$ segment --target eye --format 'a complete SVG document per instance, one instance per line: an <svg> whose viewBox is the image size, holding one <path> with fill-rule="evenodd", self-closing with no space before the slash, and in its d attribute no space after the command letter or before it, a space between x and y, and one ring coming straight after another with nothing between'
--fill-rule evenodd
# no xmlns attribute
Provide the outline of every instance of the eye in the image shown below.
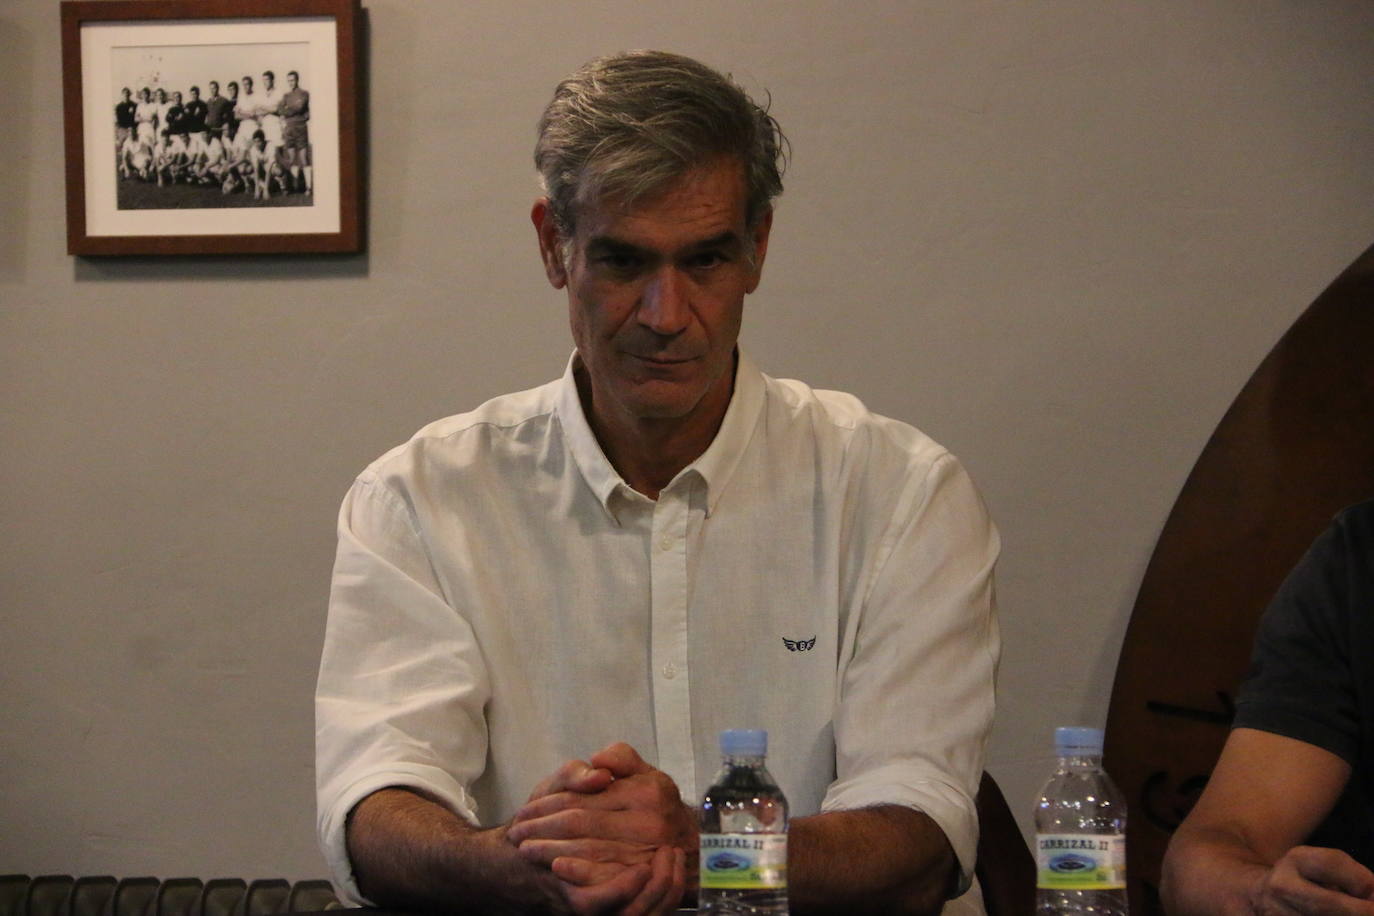
<svg viewBox="0 0 1374 916"><path fill-rule="evenodd" d="M695 270L708 270L719 266L729 260L722 251L714 250L707 250L692 255L688 260L688 268Z"/></svg>
<svg viewBox="0 0 1374 916"><path fill-rule="evenodd" d="M597 265L613 272L625 274L632 273L639 269L642 264L642 259L638 256L630 253L620 252L612 252L599 256L594 260Z"/></svg>

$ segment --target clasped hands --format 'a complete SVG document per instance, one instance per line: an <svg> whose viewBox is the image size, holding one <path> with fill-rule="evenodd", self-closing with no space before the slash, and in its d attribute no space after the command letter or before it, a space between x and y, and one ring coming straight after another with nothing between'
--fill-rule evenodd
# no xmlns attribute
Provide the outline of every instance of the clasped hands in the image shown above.
<svg viewBox="0 0 1374 916"><path fill-rule="evenodd" d="M624 916L668 913L678 907L687 888L695 885L698 839L696 820L672 779L644 761L630 745L618 742L584 760L569 761L535 787L527 804L516 813L504 835L526 861L549 868L558 879L572 909L579 914L615 913Z"/></svg>

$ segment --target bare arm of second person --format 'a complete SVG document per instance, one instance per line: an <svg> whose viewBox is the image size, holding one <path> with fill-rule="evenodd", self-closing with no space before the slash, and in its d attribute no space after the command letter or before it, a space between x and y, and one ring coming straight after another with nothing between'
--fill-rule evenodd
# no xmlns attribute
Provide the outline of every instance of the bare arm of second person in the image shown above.
<svg viewBox="0 0 1374 916"><path fill-rule="evenodd" d="M1351 766L1339 756L1305 742L1255 729L1237 728L1231 733L1202 797L1172 838L1163 867L1163 894L1169 912L1178 916L1229 916L1236 914L1342 914L1374 916L1374 874L1342 851L1299 845L1331 810L1350 776Z"/></svg>

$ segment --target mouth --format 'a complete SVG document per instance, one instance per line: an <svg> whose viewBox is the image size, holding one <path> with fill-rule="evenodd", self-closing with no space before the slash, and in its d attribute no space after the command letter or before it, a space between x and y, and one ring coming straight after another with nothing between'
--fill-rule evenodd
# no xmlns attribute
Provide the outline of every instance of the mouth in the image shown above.
<svg viewBox="0 0 1374 916"><path fill-rule="evenodd" d="M668 367L680 365L694 361L695 357L658 356L637 354L631 353L632 357L650 366L664 367Z"/></svg>

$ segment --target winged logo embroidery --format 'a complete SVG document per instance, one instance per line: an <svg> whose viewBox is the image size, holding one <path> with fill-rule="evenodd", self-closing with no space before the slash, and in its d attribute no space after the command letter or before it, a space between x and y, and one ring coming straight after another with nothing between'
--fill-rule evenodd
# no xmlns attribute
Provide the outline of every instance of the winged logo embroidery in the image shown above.
<svg viewBox="0 0 1374 916"><path fill-rule="evenodd" d="M814 636L808 640L793 640L783 636L783 641L789 651L808 651L814 648L817 637Z"/></svg>

